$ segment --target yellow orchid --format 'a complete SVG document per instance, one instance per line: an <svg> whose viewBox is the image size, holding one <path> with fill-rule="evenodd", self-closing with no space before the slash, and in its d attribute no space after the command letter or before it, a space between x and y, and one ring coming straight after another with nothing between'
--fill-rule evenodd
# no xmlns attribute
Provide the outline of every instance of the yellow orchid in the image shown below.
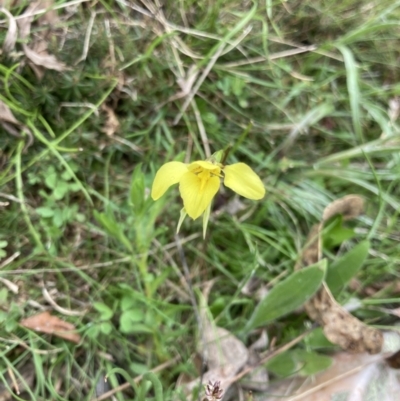
<svg viewBox="0 0 400 401"><path fill-rule="evenodd" d="M206 160L207 161L196 161L189 164L175 161L169 162L163 165L157 172L152 186L151 197L155 200L159 199L167 190L171 186L178 183L180 192L184 205L178 229L187 213L192 219L196 219L204 213L204 228L207 224L212 200L220 188L221 177L225 186L231 189L243 197L254 200L258 200L263 198L265 194L265 189L261 180L258 176L249 166L244 163L237 163L230 165L224 165L218 162Z"/></svg>

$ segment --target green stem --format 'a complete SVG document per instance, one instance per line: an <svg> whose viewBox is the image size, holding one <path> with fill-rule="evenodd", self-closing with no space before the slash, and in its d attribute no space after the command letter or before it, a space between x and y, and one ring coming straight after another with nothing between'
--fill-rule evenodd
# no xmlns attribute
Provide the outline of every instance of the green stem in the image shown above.
<svg viewBox="0 0 400 401"><path fill-rule="evenodd" d="M24 199L23 188L22 174L21 161L21 154L24 146L24 142L20 141L18 145L17 151L15 157L15 164L16 174L15 172L16 185L17 197L20 201L21 209L24 219L33 238L37 246L41 252L46 250L41 240L39 233L35 229L30 219L27 207Z"/></svg>

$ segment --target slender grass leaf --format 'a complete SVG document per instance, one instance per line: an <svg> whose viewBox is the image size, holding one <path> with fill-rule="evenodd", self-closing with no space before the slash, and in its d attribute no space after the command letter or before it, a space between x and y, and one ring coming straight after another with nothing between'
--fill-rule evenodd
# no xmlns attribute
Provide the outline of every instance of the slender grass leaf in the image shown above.
<svg viewBox="0 0 400 401"><path fill-rule="evenodd" d="M331 291L334 296L342 289L359 270L367 257L370 246L370 242L366 240L360 243L329 266L327 273L326 282Z"/></svg>
<svg viewBox="0 0 400 401"><path fill-rule="evenodd" d="M393 152L397 152L400 151L400 139L397 135L397 137L386 137L382 138L369 142L363 144L344 151L338 152L320 159L315 163L314 162L314 167L318 168L324 165L329 164L348 161L349 159L368 156L378 156L382 157L393 154Z"/></svg>
<svg viewBox="0 0 400 401"><path fill-rule="evenodd" d="M354 131L357 137L360 144L364 143L361 122L361 114L360 110L361 96L359 89L358 78L358 67L355 61L353 54L347 47L340 45L336 46L341 52L343 56L346 70L347 78L347 87L350 103L352 119Z"/></svg>
<svg viewBox="0 0 400 401"><path fill-rule="evenodd" d="M260 301L248 323L246 328L248 331L266 324L293 311L304 304L307 300L311 298L319 288L325 276L326 266L326 261L325 259L313 265L295 272L286 279L278 284Z"/></svg>

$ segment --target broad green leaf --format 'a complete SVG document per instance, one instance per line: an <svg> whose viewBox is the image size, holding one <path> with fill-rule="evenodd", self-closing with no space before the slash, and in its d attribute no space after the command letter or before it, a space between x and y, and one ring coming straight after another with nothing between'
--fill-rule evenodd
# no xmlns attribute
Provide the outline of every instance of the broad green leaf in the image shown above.
<svg viewBox="0 0 400 401"><path fill-rule="evenodd" d="M327 349L331 350L338 347L334 344L329 341L326 337L323 331L323 327L319 327L317 328L316 328L306 336L305 340L304 340L307 345L307 347L313 350Z"/></svg>
<svg viewBox="0 0 400 401"><path fill-rule="evenodd" d="M4 327L6 332L9 333L14 332L18 326L18 322L14 318L10 318L8 315L7 318L5 321L5 325Z"/></svg>
<svg viewBox="0 0 400 401"><path fill-rule="evenodd" d="M38 214L42 217L48 218L46 217L52 217L54 214L54 210L48 207L40 207L35 209Z"/></svg>
<svg viewBox="0 0 400 401"><path fill-rule="evenodd" d="M313 375L330 367L332 363L332 358L315 352L299 349L290 350L278 355L270 360L266 366L269 371L280 377L286 377L296 373L305 376Z"/></svg>
<svg viewBox="0 0 400 401"><path fill-rule="evenodd" d="M125 333L126 334L130 334L149 333L149 334L153 333L153 331L150 327L145 324L141 323L130 323L129 327L123 326L121 324L120 328L121 332Z"/></svg>
<svg viewBox="0 0 400 401"><path fill-rule="evenodd" d="M364 240L330 265L327 271L326 283L334 296L338 294L343 287L353 278L363 264L368 255L370 244L368 240Z"/></svg>
<svg viewBox="0 0 400 401"><path fill-rule="evenodd" d="M8 315L7 312L0 310L0 323L2 323L7 320Z"/></svg>
<svg viewBox="0 0 400 401"><path fill-rule="evenodd" d="M53 172L48 173L45 178L45 182L46 186L50 189L54 189L56 187L57 183L57 174L55 171L51 171Z"/></svg>
<svg viewBox="0 0 400 401"><path fill-rule="evenodd" d="M59 200L63 199L65 195L68 191L69 190L69 186L67 182L61 180L59 181L58 181L53 191L54 198L57 200Z"/></svg>
<svg viewBox="0 0 400 401"><path fill-rule="evenodd" d="M330 367L332 363L332 358L328 357L329 356L319 354L314 352L303 350L294 350L295 354L295 358L299 369L300 369L299 373L304 376L313 375L317 373Z"/></svg>
<svg viewBox="0 0 400 401"><path fill-rule="evenodd" d="M324 278L326 269L326 261L325 259L313 265L295 272L283 281L278 284L260 301L248 323L246 329L248 331L257 327L264 325L293 311L304 304L307 300L311 298L319 288Z"/></svg>
<svg viewBox="0 0 400 401"><path fill-rule="evenodd" d="M334 218L324 226L324 229L322 237L323 241L323 247L329 250L339 245L345 241L350 239L354 237L355 233L354 229L343 227L343 216L339 215Z"/></svg>
<svg viewBox="0 0 400 401"><path fill-rule="evenodd" d="M138 332L138 327L145 326L142 324L144 317L144 313L140 310L129 310L122 313L120 319L120 331L123 333L128 334L136 332Z"/></svg>
<svg viewBox="0 0 400 401"><path fill-rule="evenodd" d="M56 209L54 212L53 219L53 223L56 227L60 228L64 223L63 213L62 209Z"/></svg>
<svg viewBox="0 0 400 401"><path fill-rule="evenodd" d="M73 177L70 170L66 170L61 174L61 178L66 181L68 181Z"/></svg>
<svg viewBox="0 0 400 401"><path fill-rule="evenodd" d="M99 312L101 316L101 320L107 320L111 319L114 313L113 314L113 310L103 303L99 302L94 302L93 305L94 308Z"/></svg>
<svg viewBox="0 0 400 401"><path fill-rule="evenodd" d="M107 335L110 334L113 328L113 325L109 322L102 322L100 326L100 329L102 333Z"/></svg>
<svg viewBox="0 0 400 401"><path fill-rule="evenodd" d="M126 311L130 309L133 309L138 306L138 300L130 296L124 296L121 301L121 302L120 306L122 311Z"/></svg>
<svg viewBox="0 0 400 401"><path fill-rule="evenodd" d="M9 243L5 240L0 240L0 248L3 248L7 246L8 244Z"/></svg>
<svg viewBox="0 0 400 401"><path fill-rule="evenodd" d="M269 360L266 366L267 370L275 375L279 377L287 377L291 375L296 372L296 362L293 353L288 351L278 355Z"/></svg>
<svg viewBox="0 0 400 401"><path fill-rule="evenodd" d="M85 334L88 338L92 339L96 339L98 337L100 330L100 326L96 325L92 325L94 326L90 326L86 331Z"/></svg>

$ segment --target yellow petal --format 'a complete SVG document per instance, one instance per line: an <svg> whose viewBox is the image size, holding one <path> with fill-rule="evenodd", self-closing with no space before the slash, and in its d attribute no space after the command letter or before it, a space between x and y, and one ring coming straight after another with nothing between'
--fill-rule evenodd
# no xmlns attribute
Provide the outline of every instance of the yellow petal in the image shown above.
<svg viewBox="0 0 400 401"><path fill-rule="evenodd" d="M188 215L193 219L198 218L205 210L212 200L219 188L220 184L220 180L217 176L212 176L202 185L201 179L195 174L191 172L187 172L182 177L180 181L180 191L184 204L185 209Z"/></svg>
<svg viewBox="0 0 400 401"><path fill-rule="evenodd" d="M192 162L188 167L189 170L194 170L201 166L202 169L211 170L217 170L219 175L220 169L220 167L219 166L208 161L194 161L196 162Z"/></svg>
<svg viewBox="0 0 400 401"><path fill-rule="evenodd" d="M258 200L263 198L265 194L265 189L263 183L259 177L250 167L243 163L238 163L226 166L225 166L223 170L225 176L224 181L224 185L228 187L240 195L246 198L254 200Z"/></svg>
<svg viewBox="0 0 400 401"><path fill-rule="evenodd" d="M164 164L157 172L153 184L151 193L151 197L155 200L159 199L167 190L170 186L179 182L181 178L188 170L187 165L181 162L174 161Z"/></svg>

